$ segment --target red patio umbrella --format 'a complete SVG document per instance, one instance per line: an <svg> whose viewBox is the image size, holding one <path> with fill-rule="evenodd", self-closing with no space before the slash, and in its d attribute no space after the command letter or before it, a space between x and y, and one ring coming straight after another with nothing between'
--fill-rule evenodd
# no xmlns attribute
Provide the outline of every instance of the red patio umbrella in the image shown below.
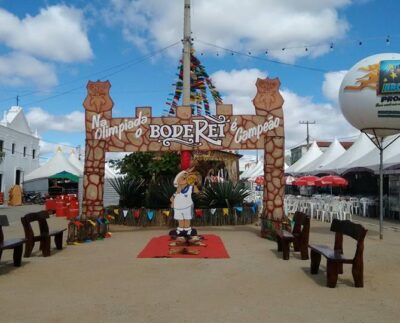
<svg viewBox="0 0 400 323"><path fill-rule="evenodd" d="M319 177L315 176L304 176L299 178L292 183L292 185L299 186L315 186L316 181L320 179Z"/></svg>
<svg viewBox="0 0 400 323"><path fill-rule="evenodd" d="M288 185L294 185L294 183L297 179L298 178L288 175L290 176L285 176L285 184Z"/></svg>
<svg viewBox="0 0 400 323"><path fill-rule="evenodd" d="M255 180L255 183L258 185L263 185L264 183L264 176L257 176Z"/></svg>
<svg viewBox="0 0 400 323"><path fill-rule="evenodd" d="M339 176L331 175L327 175L329 176L324 176L317 180L315 184L317 186L346 186L348 185L348 181L344 178Z"/></svg>

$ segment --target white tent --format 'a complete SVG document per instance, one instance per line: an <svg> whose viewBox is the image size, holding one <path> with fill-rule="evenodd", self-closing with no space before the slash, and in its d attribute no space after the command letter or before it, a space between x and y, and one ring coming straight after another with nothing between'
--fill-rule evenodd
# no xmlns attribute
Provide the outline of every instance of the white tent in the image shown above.
<svg viewBox="0 0 400 323"><path fill-rule="evenodd" d="M341 171L344 173L354 170L366 168L375 172L379 171L380 158L379 155L379 151L376 147L367 154L351 163L346 168ZM383 167L385 168L396 162L400 151L400 139L397 139L384 150L383 155ZM387 137L384 141L383 146L385 147L397 137L397 135Z"/></svg>
<svg viewBox="0 0 400 323"><path fill-rule="evenodd" d="M305 167L298 169L298 172L303 173L311 173L316 174L321 172L321 168L325 166L333 161L342 155L346 151L337 139L335 139L326 151L319 157L312 162L306 165Z"/></svg>
<svg viewBox="0 0 400 323"><path fill-rule="evenodd" d="M251 181L255 181L256 177L260 176L264 176L264 167L259 167L258 169L253 171L249 177L248 179ZM285 171L289 166L285 163L284 166Z"/></svg>
<svg viewBox="0 0 400 323"><path fill-rule="evenodd" d="M70 163L66 158L62 152L60 147L58 148L54 156L45 164L31 172L24 177L24 181L27 182L38 179L47 178L54 175L64 171L72 174L77 176L81 176L81 170Z"/></svg>
<svg viewBox="0 0 400 323"><path fill-rule="evenodd" d="M80 174L82 177L84 170L84 164L79 160L74 151L75 150L72 150L68 159L69 162L78 169L80 170ZM107 163L105 165L105 178L114 178L117 176L115 172L111 169Z"/></svg>
<svg viewBox="0 0 400 323"><path fill-rule="evenodd" d="M247 174L247 178L252 178L259 175L256 174L263 174L264 165L264 161L260 159L256 166L252 169L252 171Z"/></svg>
<svg viewBox="0 0 400 323"><path fill-rule="evenodd" d="M385 168L390 168L397 165L398 166L400 167L400 150L399 153L396 155L392 157L387 159L385 163ZM400 140L399 138L398 140Z"/></svg>
<svg viewBox="0 0 400 323"><path fill-rule="evenodd" d="M365 133L361 133L357 139L350 148L339 157L326 165L320 168L321 171L327 172L342 173L350 164L356 160L361 158L367 154L375 148L375 146Z"/></svg>
<svg viewBox="0 0 400 323"><path fill-rule="evenodd" d="M315 141L314 141L311 146L309 150L297 161L295 163L285 170L285 173L290 174L295 174L299 172L299 170L305 167L312 162L318 158L322 155L322 152Z"/></svg>
<svg viewBox="0 0 400 323"><path fill-rule="evenodd" d="M251 177L253 173L258 171L259 169L263 167L263 161L261 160L259 160L257 164L254 166L246 170L240 175L240 179L245 179Z"/></svg>

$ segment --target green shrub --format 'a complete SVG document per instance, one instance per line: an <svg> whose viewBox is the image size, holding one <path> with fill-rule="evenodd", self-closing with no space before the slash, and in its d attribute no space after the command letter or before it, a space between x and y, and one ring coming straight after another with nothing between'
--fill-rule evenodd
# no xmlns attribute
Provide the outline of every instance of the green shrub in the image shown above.
<svg viewBox="0 0 400 323"><path fill-rule="evenodd" d="M170 199L174 193L175 193L176 189L173 184L173 179L164 178L157 181L152 181L149 185L146 194L146 199L145 204L147 208L156 209L166 208L170 208L170 203L171 205Z"/></svg>
<svg viewBox="0 0 400 323"><path fill-rule="evenodd" d="M120 197L119 206L126 208L132 208L139 207L143 206L144 194L145 191L144 180L129 179L126 177L118 177L111 179L110 184L119 195Z"/></svg>

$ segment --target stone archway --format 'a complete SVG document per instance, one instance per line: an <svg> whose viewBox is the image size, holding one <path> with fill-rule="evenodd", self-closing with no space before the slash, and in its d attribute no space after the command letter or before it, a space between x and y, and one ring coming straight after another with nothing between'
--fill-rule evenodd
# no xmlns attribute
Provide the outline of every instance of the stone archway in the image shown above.
<svg viewBox="0 0 400 323"><path fill-rule="evenodd" d="M168 151L195 150L216 150L229 149L233 150L258 149L264 149L264 198L263 203L264 209L263 220L272 220L278 228L284 213L283 209L284 189L284 119L282 106L284 101L279 91L280 85L279 79L257 79L257 93L253 101L256 115L232 115L232 105L226 104L216 105L216 116L193 116L190 107L183 106L178 108L176 117L153 117L151 107L137 107L133 118L112 118L113 101L110 96L111 82L87 82L87 96L84 101L86 136L85 164L84 171L82 216L90 218L98 217L103 211L104 174L105 158L106 152ZM266 221L263 221L262 233L267 234Z"/></svg>

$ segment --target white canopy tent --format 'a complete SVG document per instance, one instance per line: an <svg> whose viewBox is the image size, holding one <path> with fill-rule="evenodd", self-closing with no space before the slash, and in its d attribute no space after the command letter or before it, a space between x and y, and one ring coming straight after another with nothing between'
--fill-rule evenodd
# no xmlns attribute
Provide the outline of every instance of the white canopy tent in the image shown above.
<svg viewBox="0 0 400 323"><path fill-rule="evenodd" d="M257 163L256 167L253 168L251 172L249 172L247 176L249 177L247 178L251 178L255 176L255 174L260 174L258 173L263 172L264 165L264 161L262 160L261 160Z"/></svg>
<svg viewBox="0 0 400 323"><path fill-rule="evenodd" d="M68 159L69 162L78 169L80 170L80 176L82 176L84 171L84 165L78 158L74 150L72 150ZM105 178L113 178L117 177L116 173L111 169L107 163L105 163Z"/></svg>
<svg viewBox="0 0 400 323"><path fill-rule="evenodd" d="M72 174L77 176L81 176L81 170L70 163L62 152L61 148L57 148L55 155L45 164L31 172L24 177L24 181L27 182L38 179L47 178L54 175L64 171Z"/></svg>
<svg viewBox="0 0 400 323"><path fill-rule="evenodd" d="M259 160L257 164L253 167L246 170L240 175L240 179L245 179L253 176L253 172L254 173L259 171L259 169L263 169L263 160Z"/></svg>
<svg viewBox="0 0 400 323"><path fill-rule="evenodd" d="M303 168L304 168L318 158L323 154L322 152L315 141L314 141L311 146L309 150L297 161L295 163L285 170L285 173L290 174L296 174Z"/></svg>
<svg viewBox="0 0 400 323"><path fill-rule="evenodd" d="M351 171L355 171L361 169L368 169L372 171L377 173L379 170L379 151L376 147L367 154L351 163L347 167L342 170L342 173L346 173ZM400 139L397 139L384 150L383 157L383 167L386 168L392 164L396 163L397 157L400 151ZM397 135L393 135L388 137L384 140L383 145L385 147L397 137Z"/></svg>
<svg viewBox="0 0 400 323"><path fill-rule="evenodd" d="M320 168L320 171L330 173L335 173L339 174L343 172L349 165L358 159L362 158L376 147L367 136L367 135L361 132L357 139L349 149L336 159L332 161L324 166Z"/></svg>
<svg viewBox="0 0 400 323"><path fill-rule="evenodd" d="M320 156L313 161L302 168L298 169L297 172L300 173L315 174L322 173L320 169L338 158L345 153L346 150L343 147L337 139L335 139L326 151Z"/></svg>
<svg viewBox="0 0 400 323"><path fill-rule="evenodd" d="M264 165L263 161L261 161L255 166L259 166L254 168L249 172L249 176L245 175L248 177L240 177L242 178L246 178L250 181L254 181L258 176L263 176L264 174ZM285 171L289 166L285 163L284 166Z"/></svg>
<svg viewBox="0 0 400 323"><path fill-rule="evenodd" d="M398 154L393 156L393 157L387 159L385 164L386 164L384 168L391 168L395 166L398 166L400 169L400 150Z"/></svg>

